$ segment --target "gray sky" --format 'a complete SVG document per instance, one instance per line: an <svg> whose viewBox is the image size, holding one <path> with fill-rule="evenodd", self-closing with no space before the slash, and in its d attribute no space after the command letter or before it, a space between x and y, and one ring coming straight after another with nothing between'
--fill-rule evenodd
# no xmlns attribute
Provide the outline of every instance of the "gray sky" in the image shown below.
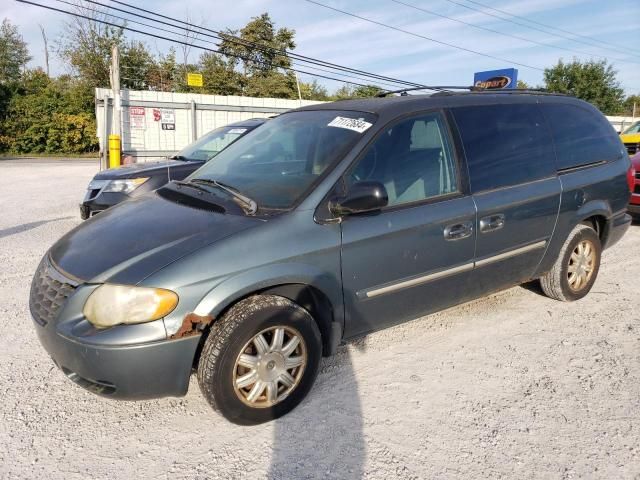
<svg viewBox="0 0 640 480"><path fill-rule="evenodd" d="M190 18L195 22L217 30L242 27L252 16L268 11L278 26L285 26L296 30L297 53L356 68L424 84L472 84L474 71L513 67L513 61L537 68L518 67L519 78L534 86L542 82L542 69L556 63L559 58L572 59L608 58L619 72L618 77L627 93L640 93L640 18L640 0L524 0L508 1L476 0L482 3L539 22L594 39L578 39L595 45L587 45L559 37L569 35L560 31L557 36L516 25L459 5L463 4L499 16L506 16L467 0L401 0L406 3L468 23L523 38L518 39L466 25L387 0L318 0L325 4L440 41L487 54L504 60L488 58L386 28L300 0L236 0L232 3L218 0L129 0L129 3L180 19ZM33 66L43 65L43 47L38 24L44 25L51 45L60 34L64 21L63 15L19 3L14 0L3 0L0 9L0 17L7 17L20 28L33 56ZM155 51L167 51L170 42L140 37ZM65 69L55 55L52 60L52 73L60 73ZM68 9L54 0L34 0L41 3ZM339 83L319 80L331 90L338 87ZM195 61L198 52L193 50L190 60ZM527 24L523 18L511 19L517 22ZM545 30L540 25L529 23L532 27ZM524 38L544 45L527 42ZM307 82L311 77L301 76Z"/></svg>

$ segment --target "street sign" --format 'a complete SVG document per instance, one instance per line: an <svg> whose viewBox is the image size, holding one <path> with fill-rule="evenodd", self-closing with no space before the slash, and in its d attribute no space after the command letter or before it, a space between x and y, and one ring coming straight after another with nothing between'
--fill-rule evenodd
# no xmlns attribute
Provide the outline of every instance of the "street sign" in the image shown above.
<svg viewBox="0 0 640 480"><path fill-rule="evenodd" d="M129 111L130 125L131 128L140 129L145 129L145 107L129 107Z"/></svg>
<svg viewBox="0 0 640 480"><path fill-rule="evenodd" d="M202 74L196 73L188 73L187 76L187 82L188 86L192 86L201 87L203 86L203 78Z"/></svg>
<svg viewBox="0 0 640 480"><path fill-rule="evenodd" d="M172 109L161 109L161 126L162 130L175 130L175 111Z"/></svg>
<svg viewBox="0 0 640 480"><path fill-rule="evenodd" d="M490 71L476 72L474 75L474 86L486 89L513 89L517 88L517 80L518 70L513 68L508 69L494 70Z"/></svg>

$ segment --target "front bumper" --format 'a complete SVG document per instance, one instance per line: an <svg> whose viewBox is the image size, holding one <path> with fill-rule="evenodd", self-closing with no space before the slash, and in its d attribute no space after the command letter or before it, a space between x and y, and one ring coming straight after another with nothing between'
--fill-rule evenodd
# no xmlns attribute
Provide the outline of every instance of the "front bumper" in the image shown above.
<svg viewBox="0 0 640 480"><path fill-rule="evenodd" d="M130 198L127 194L116 192L99 192L96 196L90 197L90 190L81 205L80 203L80 215L83 220L87 219L96 214L120 203Z"/></svg>
<svg viewBox="0 0 640 480"><path fill-rule="evenodd" d="M104 329L97 329L84 318L82 310L87 298L99 285L78 283L66 277L51 264L47 255L34 275L30 297L30 307L34 327L40 342L58 367L73 381L94 393L113 398L134 400L186 394L195 356L201 337L197 335L174 340L168 340L163 320L133 325L121 325Z"/></svg>
<svg viewBox="0 0 640 480"><path fill-rule="evenodd" d="M84 388L99 395L117 399L134 400L185 395L188 388L193 359L200 339L200 335L174 340L169 340L137 345L114 346L83 343L75 339L68 338L55 331L53 325L42 326L34 322L39 340L54 362L65 374L68 378Z"/></svg>

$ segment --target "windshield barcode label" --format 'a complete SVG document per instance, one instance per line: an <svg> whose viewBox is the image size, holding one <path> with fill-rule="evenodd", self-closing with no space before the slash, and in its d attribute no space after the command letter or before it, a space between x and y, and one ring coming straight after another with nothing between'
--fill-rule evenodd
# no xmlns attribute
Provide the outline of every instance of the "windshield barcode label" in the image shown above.
<svg viewBox="0 0 640 480"><path fill-rule="evenodd" d="M372 124L361 119L356 119L338 116L334 119L327 125L330 127L335 127L347 129L362 133L372 126Z"/></svg>

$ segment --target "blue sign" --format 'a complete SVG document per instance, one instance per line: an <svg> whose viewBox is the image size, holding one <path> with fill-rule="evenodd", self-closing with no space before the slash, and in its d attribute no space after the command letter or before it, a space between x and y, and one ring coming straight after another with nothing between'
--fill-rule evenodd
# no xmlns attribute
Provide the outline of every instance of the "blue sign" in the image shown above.
<svg viewBox="0 0 640 480"><path fill-rule="evenodd" d="M513 68L496 70L491 71L477 72L474 75L474 86L486 89L513 89L517 88L517 78L518 70Z"/></svg>

